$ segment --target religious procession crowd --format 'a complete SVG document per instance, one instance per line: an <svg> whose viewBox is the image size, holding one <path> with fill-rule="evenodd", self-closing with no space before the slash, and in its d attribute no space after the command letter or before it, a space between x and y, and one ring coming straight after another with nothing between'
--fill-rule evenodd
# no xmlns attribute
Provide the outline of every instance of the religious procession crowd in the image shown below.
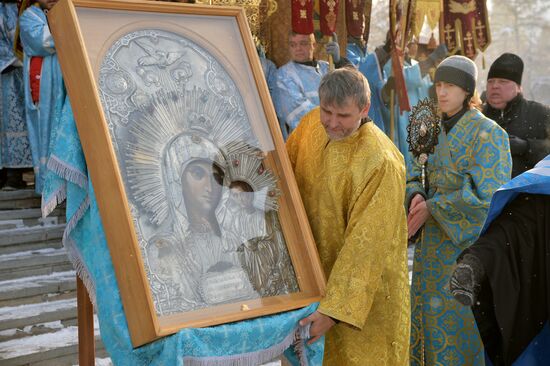
<svg viewBox="0 0 550 366"><path fill-rule="evenodd" d="M448 56L444 44L435 48L422 62L415 61L416 41L408 43L402 69L411 108L430 96L436 101L441 121L417 136L408 132L410 112L400 113L399 106L391 102L399 87L391 67L391 39L370 54L363 39L350 37L344 58L336 41L327 43L325 52L333 58L336 71L329 71L329 63L313 58L316 45L314 34L288 34L290 61L278 68L260 52L260 59L327 280L327 291L317 310L299 323L310 328L311 343L325 335L325 365L471 365L548 364L548 311L550 220L550 108L522 97L522 57L506 52L491 64L483 103L477 93L478 71L475 63L465 56ZM57 166L50 156L52 125L59 123L66 94L52 38L44 11L54 7L56 0L42 0L19 15L16 2L2 1L0 52L1 87L0 162L3 190L24 187L21 170L33 167L36 192L43 193L44 172ZM431 133L434 137L432 150L422 156L415 155L409 147ZM407 244L416 244L411 286L407 266ZM19 39L23 53L17 54Z"/></svg>

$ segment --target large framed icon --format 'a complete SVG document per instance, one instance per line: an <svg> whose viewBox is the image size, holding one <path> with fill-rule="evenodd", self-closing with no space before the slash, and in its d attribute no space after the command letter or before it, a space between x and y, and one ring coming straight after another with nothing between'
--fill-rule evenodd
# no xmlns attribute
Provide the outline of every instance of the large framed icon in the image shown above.
<svg viewBox="0 0 550 366"><path fill-rule="evenodd" d="M261 68L243 10L238 8L151 2L61 0L48 15L50 25L99 207L133 343L136 347L184 328L209 326L298 308L319 300L324 292L325 280Z"/></svg>

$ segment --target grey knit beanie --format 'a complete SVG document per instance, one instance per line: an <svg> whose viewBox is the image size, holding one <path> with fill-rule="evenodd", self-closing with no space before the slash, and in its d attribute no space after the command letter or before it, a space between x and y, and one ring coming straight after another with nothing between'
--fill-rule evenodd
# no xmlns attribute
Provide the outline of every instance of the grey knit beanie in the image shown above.
<svg viewBox="0 0 550 366"><path fill-rule="evenodd" d="M434 83L436 83L440 81L450 83L460 87L473 96L475 90L478 73L477 67L475 63L467 57L456 55L447 58L440 63L436 70L435 74Z"/></svg>

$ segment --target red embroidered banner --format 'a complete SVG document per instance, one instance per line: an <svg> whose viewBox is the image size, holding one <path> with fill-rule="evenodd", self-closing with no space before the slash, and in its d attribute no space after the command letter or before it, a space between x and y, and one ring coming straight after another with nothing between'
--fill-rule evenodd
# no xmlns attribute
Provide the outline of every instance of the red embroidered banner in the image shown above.
<svg viewBox="0 0 550 366"><path fill-rule="evenodd" d="M473 60L479 51L484 52L491 41L486 0L445 0L443 6L443 30L442 34L443 40L451 54L459 53Z"/></svg>
<svg viewBox="0 0 550 366"><path fill-rule="evenodd" d="M319 0L320 29L323 34L331 37L333 33L336 32L336 25L338 14L339 4L339 0Z"/></svg>
<svg viewBox="0 0 550 366"><path fill-rule="evenodd" d="M372 0L346 0L345 4L346 18L346 26L348 35L350 35L356 38L363 36L363 38L367 43L369 36L370 20L372 4Z"/></svg>
<svg viewBox="0 0 550 366"><path fill-rule="evenodd" d="M292 28L293 32L300 34L310 34L314 32L313 17L313 8L314 4L313 0L292 0Z"/></svg>

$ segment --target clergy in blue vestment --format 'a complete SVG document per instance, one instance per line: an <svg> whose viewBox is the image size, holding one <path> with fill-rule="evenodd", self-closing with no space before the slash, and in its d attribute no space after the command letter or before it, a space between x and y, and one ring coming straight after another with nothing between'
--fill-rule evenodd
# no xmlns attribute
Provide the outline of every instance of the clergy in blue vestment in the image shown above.
<svg viewBox="0 0 550 366"><path fill-rule="evenodd" d="M273 98L274 104L281 127L282 132L285 139L298 125L302 117L311 110L319 105L318 89L321 78L329 71L329 65L326 61L318 60L314 60L313 55L316 42L313 34L308 35L296 34L292 33L289 37L289 48L291 60L277 70L276 86Z"/></svg>
<svg viewBox="0 0 550 366"><path fill-rule="evenodd" d="M472 311L455 301L449 290L449 280L458 255L477 239L487 215L492 194L510 179L512 166L507 133L473 106L471 100L474 93L477 76L477 66L469 59L462 56L451 56L443 61L437 68L435 76L436 91L439 108L444 115L435 151L425 160L416 158L411 159L407 168L407 198L409 239L424 225L420 241L415 249L411 296L411 365L484 365L484 350ZM423 185L421 162L425 163L426 186Z"/></svg>
<svg viewBox="0 0 550 366"><path fill-rule="evenodd" d="M273 96L276 80L276 76L277 68L275 64L269 59L264 55L260 55L260 61L262 68L268 87L271 96L272 94Z"/></svg>
<svg viewBox="0 0 550 366"><path fill-rule="evenodd" d="M273 96L276 80L276 75L277 67L274 62L267 58L266 54L265 49L258 39L256 39L256 48L260 61L261 66L271 96Z"/></svg>
<svg viewBox="0 0 550 366"><path fill-rule="evenodd" d="M348 35L348 43L346 49L346 57L353 65L357 67L364 62L368 54L365 42L362 38L353 37Z"/></svg>
<svg viewBox="0 0 550 366"><path fill-rule="evenodd" d="M316 42L313 34L305 35L291 32L289 36L289 45L290 61L277 70L276 85L274 93L272 97L283 135L285 139L298 125L303 116L319 105L318 89L321 79L329 70L329 64L325 61L313 59ZM339 56L339 49L337 41L333 41L326 44L326 50L333 58L336 69L350 63L347 59Z"/></svg>
<svg viewBox="0 0 550 366"><path fill-rule="evenodd" d="M389 44L387 41L384 46L377 47L374 52L368 54L359 62L357 66L359 70L368 80L371 91L371 106L368 113L369 118L383 131L387 134L389 133L389 115L386 108L384 106L381 93L382 93L382 89L386 83L387 76L382 66L385 64L389 57Z"/></svg>
<svg viewBox="0 0 550 366"><path fill-rule="evenodd" d="M41 193L45 169L49 153L49 144L52 121L59 116L65 97L65 90L52 35L51 35L44 10L51 8L56 2L49 0L40 0L38 5L29 7L20 17L20 35L24 51L24 73L26 117L32 154L36 188L37 193ZM41 65L37 73L33 73L33 80L31 80L31 62L35 58L42 58ZM38 101L33 101L32 88L36 80L39 80L39 86Z"/></svg>
<svg viewBox="0 0 550 366"><path fill-rule="evenodd" d="M18 14L17 2L2 2L0 6L0 131L0 169L11 170L6 172L7 178L6 187L17 188L17 184L22 184L20 168L28 168L32 166L31 152L25 118L23 84L23 71L21 61L15 56L14 49L15 32ZM14 180L10 179L13 175Z"/></svg>
<svg viewBox="0 0 550 366"><path fill-rule="evenodd" d="M429 91L432 85L432 82L428 73L429 68L437 63L438 59L444 57L447 51L444 45L438 47L426 60L421 63L414 59L417 47L416 41L413 39L409 44L406 50L403 66L403 72L411 109L417 105L419 101L429 97ZM410 161L411 157L407 140L407 128L409 121L410 112L406 111L400 113L399 104L395 102L394 107L394 136L390 136L403 155L406 162ZM386 63L383 70L389 79L393 76L391 60Z"/></svg>

